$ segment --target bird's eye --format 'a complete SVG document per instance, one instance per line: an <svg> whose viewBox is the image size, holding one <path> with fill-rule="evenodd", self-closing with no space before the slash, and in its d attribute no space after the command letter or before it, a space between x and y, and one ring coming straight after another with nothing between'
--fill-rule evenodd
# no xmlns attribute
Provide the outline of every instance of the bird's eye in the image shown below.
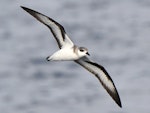
<svg viewBox="0 0 150 113"><path fill-rule="evenodd" d="M79 50L82 52L84 52L84 50L82 49Z"/></svg>

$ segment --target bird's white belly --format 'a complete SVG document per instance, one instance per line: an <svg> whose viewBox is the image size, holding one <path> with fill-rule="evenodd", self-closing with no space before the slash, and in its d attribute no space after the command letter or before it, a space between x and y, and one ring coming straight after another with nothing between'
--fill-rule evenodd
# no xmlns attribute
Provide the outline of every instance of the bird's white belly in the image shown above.
<svg viewBox="0 0 150 113"><path fill-rule="evenodd" d="M79 58L77 54L74 53L73 49L68 48L70 49L68 49L64 48L66 49L62 49L54 53L51 57L52 60L77 60Z"/></svg>

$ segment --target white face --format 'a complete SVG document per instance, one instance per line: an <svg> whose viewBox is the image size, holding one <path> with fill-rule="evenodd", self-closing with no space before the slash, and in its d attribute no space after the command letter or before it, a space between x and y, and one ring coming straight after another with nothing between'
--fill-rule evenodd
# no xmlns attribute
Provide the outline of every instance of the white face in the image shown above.
<svg viewBox="0 0 150 113"><path fill-rule="evenodd" d="M88 52L87 48L83 47L79 47L78 54L80 57L83 57L87 55L90 55Z"/></svg>

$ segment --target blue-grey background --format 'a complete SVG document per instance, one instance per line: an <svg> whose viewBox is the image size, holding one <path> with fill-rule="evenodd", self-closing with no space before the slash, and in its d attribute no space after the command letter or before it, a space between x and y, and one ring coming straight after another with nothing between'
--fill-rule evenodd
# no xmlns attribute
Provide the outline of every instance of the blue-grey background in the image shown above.
<svg viewBox="0 0 150 113"><path fill-rule="evenodd" d="M150 0L60 0L1 0L0 3L0 113L150 113ZM121 98L123 107L124 108L120 109L102 87L98 80L90 73L73 62L48 62L44 59L58 50L57 44L49 30L35 19L19 7L22 5L31 8L47 15L56 20L64 26L68 34L77 45L87 46L91 55L90 58L98 62L106 68L115 83Z"/></svg>

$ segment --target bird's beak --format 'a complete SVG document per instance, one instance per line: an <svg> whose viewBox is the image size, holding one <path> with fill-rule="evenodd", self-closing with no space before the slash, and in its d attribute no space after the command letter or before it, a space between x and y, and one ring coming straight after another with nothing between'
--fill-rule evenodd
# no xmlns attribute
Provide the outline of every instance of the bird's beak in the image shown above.
<svg viewBox="0 0 150 113"><path fill-rule="evenodd" d="M87 52L86 54L89 56L91 55Z"/></svg>

